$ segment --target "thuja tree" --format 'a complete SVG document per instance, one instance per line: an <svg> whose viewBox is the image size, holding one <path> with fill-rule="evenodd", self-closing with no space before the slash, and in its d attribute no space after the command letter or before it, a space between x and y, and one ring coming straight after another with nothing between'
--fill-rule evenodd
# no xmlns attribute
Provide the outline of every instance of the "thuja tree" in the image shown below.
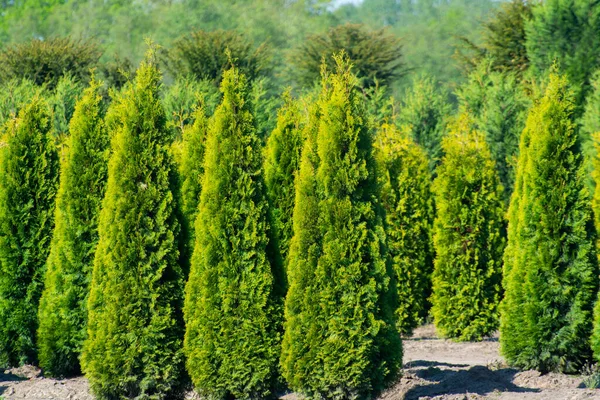
<svg viewBox="0 0 600 400"><path fill-rule="evenodd" d="M185 241L183 249L183 259L186 273L189 269L189 262L193 249L195 240L194 231L194 226L202 188L202 183L204 172L204 163L205 149L208 126L208 121L203 103L199 103L193 115L194 123L190 126L183 127L183 135L181 161L179 170L181 183L181 208L183 215L183 240Z"/></svg>
<svg viewBox="0 0 600 400"><path fill-rule="evenodd" d="M87 315L86 303L95 250L98 240L98 218L106 184L109 140L102 118L100 83L93 81L77 104L69 131L65 152L61 160L60 182L56 200L55 226L46 267L45 284L39 307L38 347L40 364L47 375L56 376L74 375L80 372L78 359L85 336L85 323Z"/></svg>
<svg viewBox="0 0 600 400"><path fill-rule="evenodd" d="M433 268L432 227L434 214L433 197L431 190L431 176L428 164L427 154L409 137L407 132L402 132L393 126L385 124L380 129L377 140L377 156L380 169L381 197L386 213L386 228L389 256L392 262L399 296L396 314L398 329L404 334L410 334L426 317L430 306L428 300L431 293L431 275Z"/></svg>
<svg viewBox="0 0 600 400"><path fill-rule="evenodd" d="M183 392L184 373L182 304L184 278L179 262L179 249L180 226L177 216L177 191L176 169L169 149L173 134L166 127L166 117L159 100L159 88L161 77L151 50L139 68L134 82L126 88L111 116L121 116L120 124L107 124L117 130L111 134L111 154L108 167L108 180L98 224L99 239L95 255L88 304L87 336L83 346L81 365L95 395L100 399L133 398L178 398Z"/></svg>
<svg viewBox="0 0 600 400"><path fill-rule="evenodd" d="M591 356L589 338L592 331L592 311L598 288L598 264L595 247L596 236L588 192L585 187L585 175L574 117L574 101L565 77L552 74L544 96L530 113L521 140L516 185L509 209L508 245L504 258L504 286L505 294L501 307L500 341L502 353L510 364L523 368L533 368L543 372L557 370L574 372Z"/></svg>
<svg viewBox="0 0 600 400"><path fill-rule="evenodd" d="M414 80L412 86L407 90L398 115L399 123L410 127L411 135L415 142L425 149L430 159L430 165L433 170L441 159L442 155L441 143L446 131L446 120L451 111L451 107L447 102L445 91L437 91L434 80L428 77L421 77Z"/></svg>
<svg viewBox="0 0 600 400"><path fill-rule="evenodd" d="M318 104L319 111L309 123L299 171L296 181L296 200L293 219L294 235L291 244L288 267L289 289L285 306L285 330L281 359L283 374L292 388L312 398L368 398L395 377L401 362L401 344L394 320L393 286L390 282L391 273L386 262L382 210L377 201L378 188L371 133L356 79L351 73L349 65L338 57L336 71L322 80L323 89Z"/></svg>
<svg viewBox="0 0 600 400"><path fill-rule="evenodd" d="M273 224L278 235L279 247L283 260L287 259L289 244L293 234L293 224L292 220L295 196L295 188L294 183L299 167L302 142L303 117L299 102L293 99L287 91L284 97L284 104L278 112L277 125L275 129L268 138L265 154L265 180L267 191L272 207Z"/></svg>
<svg viewBox="0 0 600 400"><path fill-rule="evenodd" d="M443 142L444 156L433 187L437 211L434 226L434 243L436 255L433 276L432 313L437 330L444 336L461 340L479 340L493 333L498 327L498 306L501 296L502 256L505 244L504 204L502 200L502 188L490 152L482 135L473 129L471 119L464 113L457 120L447 138Z"/></svg>
<svg viewBox="0 0 600 400"><path fill-rule="evenodd" d="M5 128L0 157L0 365L13 365L36 362L36 332L38 325L37 312L43 284L44 267L49 251L54 221L54 209L58 178L58 156L52 134L52 124L49 107L36 95L30 103L21 109L17 118L10 121Z"/></svg>
<svg viewBox="0 0 600 400"><path fill-rule="evenodd" d="M280 350L284 285L282 281L281 264L270 226L267 195L263 180L261 142L251 110L250 88L246 77L235 68L224 72L222 86L223 100L212 119L206 144L204 177L195 227L195 244L189 279L186 286L185 309L186 334L184 345L187 361L187 369L197 391L204 396L215 399L241 398L246 399L272 397L277 382L278 358Z"/></svg>

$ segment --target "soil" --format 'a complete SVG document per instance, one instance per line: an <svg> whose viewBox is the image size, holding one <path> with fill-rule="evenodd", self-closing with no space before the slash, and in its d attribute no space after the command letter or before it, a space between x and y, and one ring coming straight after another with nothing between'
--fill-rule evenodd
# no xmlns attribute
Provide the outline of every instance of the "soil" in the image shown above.
<svg viewBox="0 0 600 400"><path fill-rule="evenodd" d="M543 375L535 371L520 371L507 367L499 352L499 344L496 336L481 342L458 343L438 338L432 325L427 325L416 330L412 337L404 339L404 368L403 375L399 382L380 396L379 400L562 400L600 399L600 389L586 389L582 377L551 373ZM6 400L18 399L39 400L93 400L87 381L84 377L62 380L56 380L43 377L40 370L30 365L0 372L0 395ZM300 400L300 396L289 394L281 398L287 400ZM198 399L191 392L187 399Z"/></svg>

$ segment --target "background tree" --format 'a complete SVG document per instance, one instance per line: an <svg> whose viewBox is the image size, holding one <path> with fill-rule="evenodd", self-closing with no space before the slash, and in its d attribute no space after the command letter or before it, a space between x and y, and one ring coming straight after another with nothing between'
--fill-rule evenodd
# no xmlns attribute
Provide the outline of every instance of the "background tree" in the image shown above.
<svg viewBox="0 0 600 400"><path fill-rule="evenodd" d="M127 86L110 118L120 117L119 125L107 120L107 127L117 129L112 134L107 187L99 219L99 239L95 255L88 304L87 338L84 343L81 359L82 369L89 381L93 392L100 399L131 398L183 398L184 381L183 332L182 306L184 278L179 261L180 232L176 170L170 151L172 132L166 128L166 118L159 100L160 73L156 66L153 49L146 58L141 64L134 82Z"/></svg>
<svg viewBox="0 0 600 400"><path fill-rule="evenodd" d="M393 315L395 304L385 252L382 209L377 202L378 186L372 147L372 137L357 80L350 72L351 66L339 56L335 72L323 78L323 88L318 104L318 109L308 127L299 174L296 180L296 197L294 213L294 236L291 243L288 268L289 288L286 300L285 329L281 359L283 373L291 388L311 397L326 398L365 398L380 390L395 377L401 362L402 350Z"/></svg>
<svg viewBox="0 0 600 400"><path fill-rule="evenodd" d="M58 136L64 136L68 134L69 130L69 123L74 113L76 104L84 89L84 85L69 75L68 74L61 77L48 100L48 102L52 110L54 133Z"/></svg>
<svg viewBox="0 0 600 400"><path fill-rule="evenodd" d="M455 122L450 133L443 141L444 156L433 186L437 211L434 226L434 243L436 255L433 274L432 313L437 330L444 336L461 340L479 340L493 333L498 327L498 306L501 297L502 257L505 245L502 192L502 187L496 171L494 162L482 134L474 130L472 122L467 114L462 114Z"/></svg>
<svg viewBox="0 0 600 400"><path fill-rule="evenodd" d="M272 207L273 225L278 236L279 247L283 260L287 260L290 241L293 235L293 215L295 195L295 178L299 169L300 157L303 141L302 131L304 123L304 117L299 102L291 97L290 91L284 93L284 105L278 110L277 126L268 139L265 151L265 182L269 199Z"/></svg>
<svg viewBox="0 0 600 400"><path fill-rule="evenodd" d="M0 151L0 356L0 365L9 366L36 362L36 332L38 325L37 312L43 285L44 266L48 256L54 221L54 208L58 179L58 157L52 134L51 116L47 105L40 97L36 96L19 111L18 117L8 122L3 133L3 145Z"/></svg>
<svg viewBox="0 0 600 400"><path fill-rule="evenodd" d="M398 123L409 128L414 141L422 147L427 153L430 160L430 166L432 170L437 166L442 156L441 142L446 132L446 127L447 119L451 111L451 107L447 100L447 94L442 90L436 89L436 85L432 78L424 76L419 78L414 79L411 88L407 89L400 107L398 118Z"/></svg>
<svg viewBox="0 0 600 400"><path fill-rule="evenodd" d="M371 30L361 24L346 24L331 28L327 33L310 36L296 49L289 55L289 61L294 67L297 82L301 85L310 86L319 80L322 61L331 69L336 67L333 55L344 50L353 64L353 71L360 80L361 86L367 88L377 84L388 85L406 73L402 59L402 47L399 39L385 29Z"/></svg>
<svg viewBox="0 0 600 400"><path fill-rule="evenodd" d="M16 117L21 108L28 104L36 95L41 95L44 90L44 88L37 86L32 82L28 80L22 80L14 79L0 84L0 124L4 125L8 120Z"/></svg>
<svg viewBox="0 0 600 400"><path fill-rule="evenodd" d="M82 82L87 82L90 77L90 68L96 65L101 55L99 48L92 41L78 41L67 38L55 38L44 40L34 39L28 42L12 45L5 48L0 52L0 79L4 81L15 79L28 79L39 85L46 84L50 90L54 89L63 75L69 74L74 78Z"/></svg>
<svg viewBox="0 0 600 400"><path fill-rule="evenodd" d="M95 249L98 241L98 218L106 184L109 140L103 121L102 102L99 83L93 80L78 103L70 127L70 132L61 162L60 183L56 201L55 226L46 267L45 282L39 309L38 347L40 364L47 376L68 376L80 373L79 357L85 336L87 313L86 305Z"/></svg>
<svg viewBox="0 0 600 400"><path fill-rule="evenodd" d="M408 132L402 132L393 126L385 124L380 128L377 139L378 161L380 166L381 200L386 212L386 231L389 256L392 261L399 296L396 314L398 330L403 334L410 335L413 329L423 322L427 316L430 306L428 299L431 294L431 275L433 268L433 260L432 227L434 215L433 196L431 192L431 177L427 154L409 137Z"/></svg>
<svg viewBox="0 0 600 400"><path fill-rule="evenodd" d="M218 86L221 81L223 73L231 67L232 62L252 81L268 72L270 64L270 52L266 43L256 47L243 35L233 31L220 30L210 31L199 30L183 36L174 41L170 48L165 54L165 58L168 70L175 76L193 77L199 80L209 80Z"/></svg>
<svg viewBox="0 0 600 400"><path fill-rule="evenodd" d="M277 383L278 359L281 339L282 305L285 286L281 269L281 262L270 226L268 204L263 180L261 142L252 112L248 80L236 67L224 73L221 89L224 98L214 115L207 139L202 189L195 227L196 242L192 258L190 276L186 287L185 310L186 334L184 343L188 370L195 388L201 395L216 399L239 398L267 398L273 395Z"/></svg>
<svg viewBox="0 0 600 400"><path fill-rule="evenodd" d="M585 187L585 171L575 123L573 95L565 78L552 74L544 96L531 110L521 140L516 185L509 210L508 246L504 258L504 286L505 294L501 307L501 351L511 365L528 369L533 368L543 372L555 370L576 372L591 355L590 344L586 339L592 334L592 311L598 289L598 262L595 249L596 239L589 194Z"/></svg>

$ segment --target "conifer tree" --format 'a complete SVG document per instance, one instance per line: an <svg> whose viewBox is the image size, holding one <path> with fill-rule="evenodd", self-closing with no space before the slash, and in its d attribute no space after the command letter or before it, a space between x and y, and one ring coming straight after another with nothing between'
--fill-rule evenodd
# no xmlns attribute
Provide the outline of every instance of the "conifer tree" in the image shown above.
<svg viewBox="0 0 600 400"><path fill-rule="evenodd" d="M502 199L502 187L489 150L482 134L473 130L472 121L467 114L462 114L455 122L452 130L443 143L444 156L433 187L435 194L437 214L434 224L434 243L436 254L433 277L432 313L437 330L444 336L461 340L479 340L493 333L498 327L498 305L501 297L502 255L505 247L504 224L504 205Z"/></svg>
<svg viewBox="0 0 600 400"><path fill-rule="evenodd" d="M58 178L58 155L52 135L52 123L49 107L39 96L35 97L19 111L18 117L8 122L3 135L3 144L0 150L0 364L5 366L36 362L36 332L38 324L37 312L43 284L44 266L48 255L54 222L54 209Z"/></svg>
<svg viewBox="0 0 600 400"><path fill-rule="evenodd" d="M591 356L589 338L592 332L592 311L598 288L598 264L595 247L596 236L588 192L585 187L585 172L574 118L574 99L566 79L552 73L544 97L531 110L521 140L516 183L509 210L508 244L504 258L503 285L506 293L501 305L500 341L502 353L510 364L522 368L532 368L544 372L556 370L574 372Z"/></svg>
<svg viewBox="0 0 600 400"><path fill-rule="evenodd" d="M183 216L183 234L185 242L183 251L184 269L189 272L189 263L193 250L195 240L194 231L194 226L201 193L204 170L204 164L205 148L208 126L208 119L206 115L204 106L201 102L197 107L193 115L194 123L190 126L183 127L183 136L181 161L179 170L181 183L181 205Z"/></svg>
<svg viewBox="0 0 600 400"><path fill-rule="evenodd" d="M284 285L282 280L281 263L271 232L267 197L263 180L261 143L253 116L247 79L236 67L224 73L222 84L223 100L212 119L206 144L204 177L195 227L195 244L189 279L186 286L185 309L186 333L184 347L187 358L187 370L197 391L203 396L213 399L237 398L242 399L267 398L272 396L277 382L278 358L280 349Z"/></svg>
<svg viewBox="0 0 600 400"><path fill-rule="evenodd" d="M106 184L109 140L102 118L100 84L93 80L76 107L70 126L65 153L61 160L60 182L56 200L55 226L46 267L45 284L40 302L39 315L38 343L40 364L47 376L66 376L78 374L80 370L78 359L85 336L86 304L95 250L98 240L98 218Z"/></svg>
<svg viewBox="0 0 600 400"><path fill-rule="evenodd" d="M99 239L95 255L88 304L87 336L83 346L81 365L95 395L100 399L132 398L141 399L182 397L184 376L182 301L184 278L179 262L180 224L178 220L176 169L170 151L172 133L166 126L166 117L159 100L160 73L157 68L153 48L139 67L135 80L126 87L110 118L120 117L120 123L107 122L107 127L116 128L111 134L111 153L108 168L108 179L98 226Z"/></svg>
<svg viewBox="0 0 600 400"><path fill-rule="evenodd" d="M282 348L281 364L284 376L292 388L311 398L368 398L395 377L401 362L401 341L395 328L392 274L386 262L382 209L377 200L379 192L372 140L361 94L347 62L338 57L336 72L323 78L323 89L317 104L318 111L312 113L306 131L299 173L296 180L296 197L294 213L294 235L291 243L288 268L289 288L285 306L285 332Z"/></svg>
<svg viewBox="0 0 600 400"><path fill-rule="evenodd" d="M400 131L392 125L384 124L380 130L378 140L378 154L382 195L382 202L386 212L386 231L389 256L392 261L399 295L396 317L399 331L409 335L426 317L430 306L428 300L431 293L431 275L433 268L432 227L434 215L433 196L431 192L431 175L428 166L427 154L409 138L408 134Z"/></svg>
<svg viewBox="0 0 600 400"><path fill-rule="evenodd" d="M303 142L302 137L302 115L298 102L292 98L288 90L284 95L284 104L278 113L277 126L268 139L265 154L265 181L272 208L273 225L278 235L279 247L283 260L287 259L289 244L293 234L293 224L292 220L294 207L295 191L294 181L299 168L301 147Z"/></svg>

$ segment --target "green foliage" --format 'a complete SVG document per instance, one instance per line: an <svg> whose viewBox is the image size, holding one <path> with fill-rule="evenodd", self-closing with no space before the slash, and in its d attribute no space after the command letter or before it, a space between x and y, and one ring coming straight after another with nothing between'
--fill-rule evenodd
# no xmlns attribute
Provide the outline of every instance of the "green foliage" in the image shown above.
<svg viewBox="0 0 600 400"><path fill-rule="evenodd" d="M44 267L49 251L54 221L54 209L58 178L58 157L52 134L51 116L48 105L36 95L31 101L19 111L18 117L9 121L4 130L0 159L0 364L5 366L36 362L35 336L38 324L37 312L43 284Z"/></svg>
<svg viewBox="0 0 600 400"><path fill-rule="evenodd" d="M303 141L302 133L304 118L299 102L291 97L290 91L286 91L283 96L284 105L278 110L277 125L268 139L265 152L265 182L269 199L271 203L273 220L273 225L278 236L279 247L283 260L287 260L290 241L293 235L293 215L295 196L295 178L299 169L300 157Z"/></svg>
<svg viewBox="0 0 600 400"><path fill-rule="evenodd" d="M282 346L281 364L283 373L291 388L311 398L369 398L394 379L401 364L401 344L394 320L395 305L391 266L386 263L383 211L377 200L379 190L372 144L372 137L357 80L350 72L350 66L338 56L336 72L323 78L322 92L307 126L300 167L296 181L296 195L293 219L294 233L290 248L288 269L289 289L285 305L285 333Z"/></svg>
<svg viewBox="0 0 600 400"><path fill-rule="evenodd" d="M234 65L251 81L263 75L269 70L270 54L268 47L264 44L256 48L245 36L234 31L216 30L211 32L200 30L181 37L174 41L171 47L165 54L165 60L169 71L176 77L193 77L199 80L211 80L216 86L220 83L224 72Z"/></svg>
<svg viewBox="0 0 600 400"><path fill-rule="evenodd" d="M111 60L103 63L99 66L99 72L103 79L107 87L119 90L129 81L135 78L135 67L128 57L121 57L116 53Z"/></svg>
<svg viewBox="0 0 600 400"><path fill-rule="evenodd" d="M48 376L66 376L78 374L80 370L78 359L85 336L85 322L87 318L86 304L95 251L98 240L98 218L106 184L108 157L109 138L102 120L100 86L98 82L93 81L76 106L64 154L61 159L60 182L56 200L55 226L45 273L45 285L40 302L39 313L38 345L40 365Z"/></svg>
<svg viewBox="0 0 600 400"><path fill-rule="evenodd" d="M65 75L60 78L48 102L53 112L53 123L55 135L66 135L69 130L69 123L74 113L77 100L82 94L84 88L82 84L69 75Z"/></svg>
<svg viewBox="0 0 600 400"><path fill-rule="evenodd" d="M379 178L381 182L381 200L386 212L386 230L389 255L393 265L399 298L396 312L398 331L409 336L413 329L420 325L427 316L430 306L428 299L431 293L431 275L433 268L432 228L434 215L433 197L431 191L431 176L428 164L427 154L409 137L407 132L401 132L392 125L384 124L378 134L378 159L381 170Z"/></svg>
<svg viewBox="0 0 600 400"><path fill-rule="evenodd" d="M467 114L461 114L443 142L444 157L433 186L436 202L436 218L434 224L434 243L436 255L433 276L432 313L437 330L444 336L461 340L479 340L492 334L498 327L498 305L501 298L502 256L505 245L504 205L502 201L502 187L496 171L494 162L482 134L474 130L472 122Z"/></svg>
<svg viewBox="0 0 600 400"><path fill-rule="evenodd" d="M209 399L254 399L271 397L276 386L281 335L283 283L281 264L270 227L268 204L263 180L261 143L252 113L248 80L237 68L224 72L221 88L223 99L212 120L206 144L204 175L195 228L195 245L189 278L186 288L185 309L186 333L184 345L187 361L187 370L197 391Z"/></svg>
<svg viewBox="0 0 600 400"><path fill-rule="evenodd" d="M32 82L28 80L19 80L15 79L4 83L0 84L0 124L5 124L10 119L16 117L21 108L22 108L32 100L36 95L40 96L45 89L36 85Z"/></svg>
<svg viewBox="0 0 600 400"><path fill-rule="evenodd" d="M84 343L81 358L81 367L98 399L119 399L126 398L147 399L182 398L184 386L183 325L182 311L184 276L179 263L180 232L176 170L170 151L172 133L166 127L166 117L159 98L160 75L151 50L145 61L140 65L133 85L127 85L118 103L113 105L112 118L119 116L120 123L107 122L107 128L116 130L111 133L111 152L108 168L108 181L100 215L98 229L99 239L95 255L88 301L87 337Z"/></svg>
<svg viewBox="0 0 600 400"><path fill-rule="evenodd" d="M361 24L346 24L333 27L326 33L310 36L296 49L290 54L289 61L294 67L293 71L299 84L309 86L319 79L321 68L323 62L331 69L335 67L334 55L344 50L353 64L353 71L359 79L362 87L371 87L378 83L388 85L406 73L402 59L402 47L398 38L385 29L371 30Z"/></svg>
<svg viewBox="0 0 600 400"><path fill-rule="evenodd" d="M527 51L533 71L538 74L548 71L556 62L562 72L566 74L571 82L575 97L576 113L581 113L585 98L590 88L590 79L600 63L600 3L588 0L546 0L533 7L531 20L526 23Z"/></svg>
<svg viewBox="0 0 600 400"><path fill-rule="evenodd" d="M503 285L506 293L501 305L500 341L502 353L510 364L526 369L533 368L543 372L555 370L570 372L577 371L591 355L588 339L592 332L592 310L598 289L598 263L595 247L596 234L593 223L589 194L585 187L585 173L577 136L574 113L574 100L566 78L551 74L545 95L531 110L521 140L515 187L508 213L508 243L504 258L504 270Z"/></svg>
<svg viewBox="0 0 600 400"><path fill-rule="evenodd" d="M85 41L76 41L69 38L55 38L44 40L34 39L27 42L6 47L0 53L0 80L5 82L12 79L28 79L39 85L46 84L50 90L54 89L62 76L69 74L74 78L82 82L88 82L90 75L90 68L96 65L101 54L98 48L93 42Z"/></svg>
<svg viewBox="0 0 600 400"><path fill-rule="evenodd" d="M202 183L204 176L204 163L207 134L209 127L208 120L203 103L197 106L192 117L194 121L193 125L184 127L183 129L182 152L179 171L181 183L181 210L183 214L183 235L186 242L182 258L184 259L186 272L189 272L189 264L194 247L195 240L194 229L202 188Z"/></svg>
<svg viewBox="0 0 600 400"><path fill-rule="evenodd" d="M427 152L430 160L430 166L432 171L441 159L442 155L441 143L446 131L446 127L447 119L451 111L451 107L447 101L447 95L445 91L436 89L437 85L431 77L419 77L414 79L411 88L407 89L401 105L398 117L400 125L410 129L412 138L418 144Z"/></svg>
<svg viewBox="0 0 600 400"><path fill-rule="evenodd" d="M476 129L483 133L496 166L502 184L505 189L504 197L507 203L513 190L520 136L525 124L527 110L531 107L531 102L515 75L511 73L493 72L493 61L487 60L480 63L470 76L467 84L460 88L457 94L460 102L460 108L462 112L467 112L472 115Z"/></svg>

